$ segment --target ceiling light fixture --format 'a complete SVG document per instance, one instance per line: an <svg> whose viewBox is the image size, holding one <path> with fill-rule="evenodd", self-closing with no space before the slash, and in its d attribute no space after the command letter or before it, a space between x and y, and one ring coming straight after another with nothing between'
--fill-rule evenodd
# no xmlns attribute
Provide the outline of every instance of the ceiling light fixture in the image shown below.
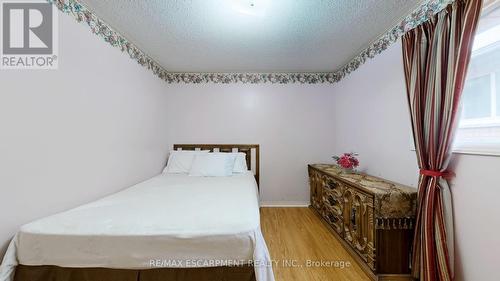
<svg viewBox="0 0 500 281"><path fill-rule="evenodd" d="M242 14L253 16L264 16L266 11L267 5L268 0L230 0L232 5L233 10L234 10Z"/></svg>

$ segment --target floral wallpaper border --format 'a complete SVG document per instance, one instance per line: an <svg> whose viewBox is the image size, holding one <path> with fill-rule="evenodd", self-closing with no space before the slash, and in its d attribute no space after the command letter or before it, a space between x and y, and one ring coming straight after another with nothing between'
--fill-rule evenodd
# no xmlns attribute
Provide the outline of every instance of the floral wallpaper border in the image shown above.
<svg viewBox="0 0 500 281"><path fill-rule="evenodd" d="M183 73L169 72L142 51L122 35L93 13L84 5L77 0L46 0L56 5L59 10L74 17L79 22L84 22L90 27L91 31L113 46L129 54L130 58L136 61L141 65L149 69L157 76L168 83L220 83L224 84L235 83L249 83L253 84L262 83L284 84L291 83L313 84L320 83L336 83L358 68L369 59L374 57L385 50L406 32L414 28L443 9L455 0L428 0L408 16L404 18L402 22L388 31L345 65L338 70L333 72L311 73Z"/></svg>

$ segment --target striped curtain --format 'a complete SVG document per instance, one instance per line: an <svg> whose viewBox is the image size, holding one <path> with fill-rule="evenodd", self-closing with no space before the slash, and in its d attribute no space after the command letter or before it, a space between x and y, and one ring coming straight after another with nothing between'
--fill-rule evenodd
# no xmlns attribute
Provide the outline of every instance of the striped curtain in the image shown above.
<svg viewBox="0 0 500 281"><path fill-rule="evenodd" d="M460 100L470 58L474 35L481 10L482 0L457 0L430 19L404 35L402 39L405 77L416 151L420 173L418 188L418 205L413 246L412 275L422 281L445 280L453 280L453 257L454 251L453 242L453 222L450 190L446 180L451 174L446 170L450 159L453 134L456 127Z"/></svg>

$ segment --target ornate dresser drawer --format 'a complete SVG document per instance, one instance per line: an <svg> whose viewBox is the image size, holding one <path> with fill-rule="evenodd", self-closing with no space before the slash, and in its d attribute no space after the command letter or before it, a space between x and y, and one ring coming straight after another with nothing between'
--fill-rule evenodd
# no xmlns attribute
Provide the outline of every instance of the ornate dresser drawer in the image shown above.
<svg viewBox="0 0 500 281"><path fill-rule="evenodd" d="M336 236L370 276L375 280L410 280L410 252L413 235L413 227L416 208L416 189L391 182L375 177L358 173L345 173L334 165L320 164L313 164L308 167L310 180L311 196L311 207L320 215Z"/></svg>

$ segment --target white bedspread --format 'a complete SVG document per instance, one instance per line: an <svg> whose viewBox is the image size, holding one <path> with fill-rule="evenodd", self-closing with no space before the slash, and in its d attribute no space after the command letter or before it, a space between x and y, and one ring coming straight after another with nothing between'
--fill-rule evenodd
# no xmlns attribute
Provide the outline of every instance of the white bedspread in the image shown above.
<svg viewBox="0 0 500 281"><path fill-rule="evenodd" d="M141 269L164 267L208 267L239 264L254 260L257 281L274 281L269 254L260 229L257 188L252 173L229 177L190 177L186 175L163 174L120 192L83 206L24 225L12 241L0 268L0 281L12 280L16 264L31 265L54 265L64 267L101 267L108 268Z"/></svg>

